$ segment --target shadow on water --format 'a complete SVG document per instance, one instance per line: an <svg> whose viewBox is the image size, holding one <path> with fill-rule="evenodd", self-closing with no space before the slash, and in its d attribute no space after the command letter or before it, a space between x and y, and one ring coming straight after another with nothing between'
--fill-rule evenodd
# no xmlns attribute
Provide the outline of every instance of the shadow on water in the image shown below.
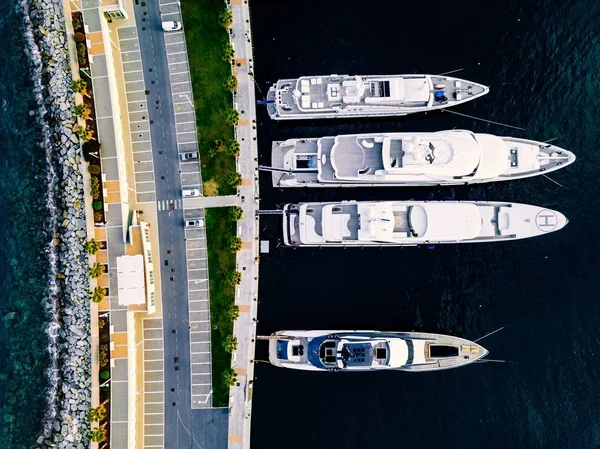
<svg viewBox="0 0 600 449"><path fill-rule="evenodd" d="M257 364L252 425L252 444L263 449L286 448L443 447L451 448L562 447L590 448L600 444L599 401L593 391L600 364L595 358L599 320L595 277L599 266L598 187L599 165L596 146L600 140L597 69L600 65L598 18L600 3L590 0L571 2L531 0L481 3L473 0L454 1L450 15L447 2L367 4L354 0L342 2L306 1L302 3L266 1L252 3L256 74L261 89L281 77L335 73L438 73L464 67L458 76L491 85L490 95L456 109L463 113L526 128L526 133L445 113L390 119L272 123L262 108L258 110L260 163L269 165L271 140L360 132L451 129L455 127L542 140L558 138L556 143L577 153L576 164L552 176L563 188L542 177L514 183L438 189L381 189L273 190L267 175L261 177L261 208L270 209L289 201L359 199L489 199L548 205L565 213L571 223L560 233L526 241L483 245L438 246L434 249L274 249L282 226L278 217L261 217L261 238L271 240L271 253L261 258L259 333L265 334L281 329L343 329L418 330L455 334L474 339L511 322L516 324L484 340L492 359L507 359L510 363L477 365L446 372L413 375L404 373L350 374L303 373ZM258 358L266 359L266 348L259 343Z"/></svg>

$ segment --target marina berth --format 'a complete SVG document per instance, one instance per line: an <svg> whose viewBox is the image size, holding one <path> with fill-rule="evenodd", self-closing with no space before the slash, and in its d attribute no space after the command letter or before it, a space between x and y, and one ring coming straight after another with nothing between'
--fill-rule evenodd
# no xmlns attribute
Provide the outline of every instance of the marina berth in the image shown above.
<svg viewBox="0 0 600 449"><path fill-rule="evenodd" d="M333 372L342 371L355 372L394 370L413 372L438 371L467 365L482 359L488 355L488 351L480 345L459 337L417 332L340 331L283 331L277 332L268 337L258 337L269 340L269 362L278 367L312 371L326 371Z"/></svg>
<svg viewBox="0 0 600 449"><path fill-rule="evenodd" d="M329 76L318 76L279 80L268 91L266 103L270 117L275 120L356 117L398 116L440 109L464 103L487 94L489 87L469 81L442 75L395 75L355 76L334 74Z"/></svg>
<svg viewBox="0 0 600 449"><path fill-rule="evenodd" d="M289 246L377 247L388 246L413 246L425 244L493 242L515 240L538 236L562 229L569 222L562 213L541 207L516 203L460 201L341 201L343 202L286 204L283 209L283 242Z"/></svg>
<svg viewBox="0 0 600 449"><path fill-rule="evenodd" d="M573 153L552 144L525 139L484 134L463 130L451 130L426 133L405 132L344 135L318 138L294 139L273 142L271 167L262 167L272 172L272 179L274 187L339 187L464 185L521 179L549 173L572 164L576 158Z"/></svg>

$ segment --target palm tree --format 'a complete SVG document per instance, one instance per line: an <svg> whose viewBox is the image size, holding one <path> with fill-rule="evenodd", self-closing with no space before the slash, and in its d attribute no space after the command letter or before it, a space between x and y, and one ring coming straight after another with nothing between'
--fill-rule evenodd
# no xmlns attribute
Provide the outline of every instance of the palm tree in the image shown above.
<svg viewBox="0 0 600 449"><path fill-rule="evenodd" d="M90 140L95 140L93 136L94 135L94 131L86 126L87 127L82 127L78 125L74 125L72 129L75 134L83 141L86 142Z"/></svg>
<svg viewBox="0 0 600 449"><path fill-rule="evenodd" d="M104 300L106 294L106 290L102 287L97 287L93 288L95 289L90 293L91 300L95 303L99 303Z"/></svg>
<svg viewBox="0 0 600 449"><path fill-rule="evenodd" d="M243 217L243 209L239 206L234 206L230 208L229 213L229 218L234 221L238 221L242 219Z"/></svg>
<svg viewBox="0 0 600 449"><path fill-rule="evenodd" d="M219 15L219 23L222 27L227 28L228 28L232 25L233 21L233 15L231 10L227 8L226 9L222 11Z"/></svg>
<svg viewBox="0 0 600 449"><path fill-rule="evenodd" d="M101 427L96 427L91 430L90 435L90 440L93 442L101 442L105 440L106 438L106 431L104 428L105 424Z"/></svg>
<svg viewBox="0 0 600 449"><path fill-rule="evenodd" d="M237 109L233 108L227 114L226 118L226 122L227 124L232 126L237 124L239 120L239 113Z"/></svg>
<svg viewBox="0 0 600 449"><path fill-rule="evenodd" d="M100 242L93 238L89 240L84 244L84 249L90 254L94 255L99 251L101 246Z"/></svg>
<svg viewBox="0 0 600 449"><path fill-rule="evenodd" d="M234 157L238 157L240 155L240 151L241 147L239 142L236 140L232 140L234 141L229 142L226 148L227 154Z"/></svg>
<svg viewBox="0 0 600 449"><path fill-rule="evenodd" d="M73 109L74 115L84 120L89 120L91 117L91 110L88 108L83 104L78 104L73 107Z"/></svg>
<svg viewBox="0 0 600 449"><path fill-rule="evenodd" d="M242 183L242 175L238 172L237 171L233 173L228 177L228 183L233 187L237 187L241 185Z"/></svg>
<svg viewBox="0 0 600 449"><path fill-rule="evenodd" d="M106 417L107 411L105 405L107 403L107 399L97 407L92 407L88 409L87 413L87 417L89 422L96 422L100 421Z"/></svg>
<svg viewBox="0 0 600 449"><path fill-rule="evenodd" d="M237 338L232 336L233 335L227 335L225 339L223 340L222 345L223 349L228 353L232 353L236 350L238 346L238 342Z"/></svg>
<svg viewBox="0 0 600 449"><path fill-rule="evenodd" d="M241 282L242 276L241 272L240 272L236 270L229 272L226 276L226 281L228 285L233 286L239 285Z"/></svg>
<svg viewBox="0 0 600 449"><path fill-rule="evenodd" d="M238 86L238 81L236 77L232 75L227 80L225 84L225 86L229 91L233 92L237 90Z"/></svg>
<svg viewBox="0 0 600 449"><path fill-rule="evenodd" d="M237 320L237 317L238 319L240 313L240 309L238 305L234 304L232 304L228 309L226 313L228 318L229 318L233 321Z"/></svg>
<svg viewBox="0 0 600 449"><path fill-rule="evenodd" d="M80 78L72 81L71 86L74 92L79 93L84 96L89 96L88 91L87 92L88 85L84 79Z"/></svg>
<svg viewBox="0 0 600 449"><path fill-rule="evenodd" d="M227 43L223 48L223 57L222 57L225 62L231 62L235 55L234 47L230 44L232 43Z"/></svg>
<svg viewBox="0 0 600 449"><path fill-rule="evenodd" d="M89 276L93 279L99 278L101 276L105 273L105 266L98 263L94 263L89 269Z"/></svg>
<svg viewBox="0 0 600 449"><path fill-rule="evenodd" d="M240 250L242 245L242 240L239 236L235 236L231 238L230 238L228 244L229 242L229 247L232 251L236 252Z"/></svg>
<svg viewBox="0 0 600 449"><path fill-rule="evenodd" d="M234 369L230 368L228 368L223 374L223 381L225 385L229 387L235 385L237 382L237 373Z"/></svg>

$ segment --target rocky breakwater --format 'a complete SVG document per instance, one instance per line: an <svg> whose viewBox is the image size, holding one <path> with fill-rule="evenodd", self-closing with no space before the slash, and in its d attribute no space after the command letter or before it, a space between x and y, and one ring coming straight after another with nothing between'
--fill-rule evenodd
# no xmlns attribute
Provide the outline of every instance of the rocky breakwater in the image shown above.
<svg viewBox="0 0 600 449"><path fill-rule="evenodd" d="M45 448L71 448L82 449L90 446L90 426L86 414L91 405L91 363L90 302L87 253L83 247L87 237L85 215L81 152L80 142L73 130L76 120L72 112L74 104L64 12L61 0L21 0L20 5L24 13L24 26L28 44L26 51L31 60L35 95L39 108L33 112L43 132L41 144L46 150L49 188L48 202L54 239L48 250L51 273L49 289L50 293L46 307L53 323L50 327L50 351L54 358L54 365L49 374L52 382L44 431L37 441L39 446Z"/></svg>

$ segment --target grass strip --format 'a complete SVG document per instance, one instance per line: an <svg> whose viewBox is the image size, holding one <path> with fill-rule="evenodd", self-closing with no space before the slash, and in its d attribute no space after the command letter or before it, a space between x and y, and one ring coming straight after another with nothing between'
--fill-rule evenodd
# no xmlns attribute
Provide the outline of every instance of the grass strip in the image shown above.
<svg viewBox="0 0 600 449"><path fill-rule="evenodd" d="M197 133L200 156L204 195L230 195L236 193L236 188L230 185L231 174L236 172L235 158L225 152L214 152L215 141L227 143L234 139L233 127L227 123L227 117L232 111L232 95L225 85L231 74L231 65L223 59L224 49L229 42L227 30L219 24L219 15L225 8L224 0L189 0L181 3L187 49L189 60L196 119ZM230 250L229 241L236 233L236 223L229 218L228 208L216 209L207 209L205 215L208 257L211 325L211 334L213 407L227 407L229 399L229 385L223 380L225 373L231 369L231 355L223 347L224 340L233 333L233 321L228 312L235 299L235 289L226 282L226 276L236 268L236 253Z"/></svg>

